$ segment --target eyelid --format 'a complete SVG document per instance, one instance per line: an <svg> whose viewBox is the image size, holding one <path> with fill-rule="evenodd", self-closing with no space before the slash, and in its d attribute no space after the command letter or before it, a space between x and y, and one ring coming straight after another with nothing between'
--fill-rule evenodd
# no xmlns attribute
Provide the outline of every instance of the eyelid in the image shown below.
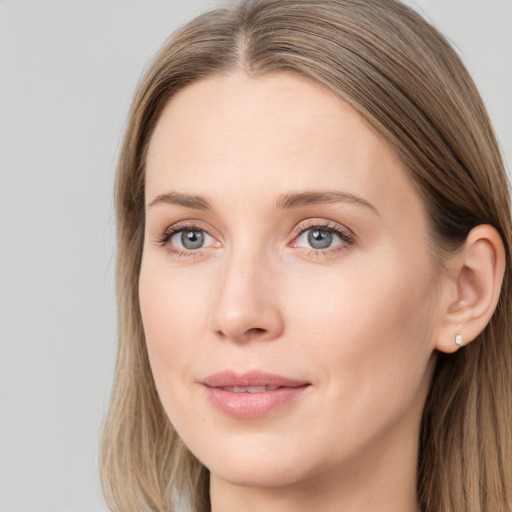
<svg viewBox="0 0 512 512"><path fill-rule="evenodd" d="M195 257L200 256L203 251L213 247L219 247L220 243L217 236L211 233L211 229L205 227L201 221L190 220L178 222L167 227L164 231L155 241L156 244L164 248L172 254L187 257ZM211 237L214 243L208 246L195 249L189 249L173 246L169 243L176 234L186 230L191 231L201 231Z"/></svg>
<svg viewBox="0 0 512 512"><path fill-rule="evenodd" d="M342 225L335 222L324 219L308 219L298 224L293 230L293 237L288 245L302 253L306 252L308 257L334 257L340 252L349 250L357 241L357 237L353 231ZM301 236L308 231L316 228L332 232L342 241L331 247L320 249L298 245L298 241Z"/></svg>
<svg viewBox="0 0 512 512"><path fill-rule="evenodd" d="M202 231L206 233L214 238L217 238L217 236L213 234L211 228L205 227L203 223L199 221L192 220L190 221L181 221L173 224L165 228L165 229L160 236L159 234L158 241L163 242L169 239L175 234L179 232L188 230L193 231L193 230Z"/></svg>
<svg viewBox="0 0 512 512"><path fill-rule="evenodd" d="M308 230L314 228L320 228L333 231L344 235L344 238L349 238L355 241L357 240L356 234L350 229L336 222L318 218L310 218L312 219L307 219L301 222L293 229L292 234L295 239L299 235Z"/></svg>

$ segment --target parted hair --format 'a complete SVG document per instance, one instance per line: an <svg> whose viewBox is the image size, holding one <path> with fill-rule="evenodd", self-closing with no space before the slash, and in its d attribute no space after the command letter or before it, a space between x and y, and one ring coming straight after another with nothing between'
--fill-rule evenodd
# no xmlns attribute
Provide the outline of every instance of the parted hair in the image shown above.
<svg viewBox="0 0 512 512"><path fill-rule="evenodd" d="M469 231L478 224L490 224L500 232L506 251L506 270L498 306L488 325L475 341L452 355L439 353L422 420L417 470L417 496L422 512L510 512L512 508L512 360L511 224L508 186L503 160L487 113L477 89L462 62L445 38L416 12L396 0L243 0L202 14L175 33L156 56L139 85L130 112L118 165L115 194L118 232L117 277L119 344L111 401L101 446L101 470L104 493L113 512L172 512L187 502L194 512L209 511L208 470L187 450L163 411L150 370L138 300L138 284L144 232L144 181L146 152L153 131L165 105L180 90L195 81L241 70L253 77L281 71L293 72L324 86L352 106L404 161L427 210L431 253L441 266L445 257L462 246Z"/></svg>

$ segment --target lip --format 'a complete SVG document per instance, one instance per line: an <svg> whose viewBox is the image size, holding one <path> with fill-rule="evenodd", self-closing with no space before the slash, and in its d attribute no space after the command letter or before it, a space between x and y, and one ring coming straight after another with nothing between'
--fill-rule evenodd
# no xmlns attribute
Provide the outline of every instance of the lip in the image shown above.
<svg viewBox="0 0 512 512"><path fill-rule="evenodd" d="M212 405L225 415L239 419L252 419L264 417L275 409L295 401L310 387L311 383L301 380L292 379L274 374L255 371L241 374L231 371L223 371L205 378L201 382ZM236 392L225 388L263 387L261 386L272 388L266 391L250 392Z"/></svg>

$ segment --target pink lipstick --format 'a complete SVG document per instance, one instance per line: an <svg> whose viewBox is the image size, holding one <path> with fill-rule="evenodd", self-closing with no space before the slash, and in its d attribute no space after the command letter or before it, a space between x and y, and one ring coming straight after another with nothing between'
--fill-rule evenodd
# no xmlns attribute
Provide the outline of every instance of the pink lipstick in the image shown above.
<svg viewBox="0 0 512 512"><path fill-rule="evenodd" d="M279 406L297 399L310 385L309 382L291 379L278 375L261 372L252 372L240 374L230 371L225 371L207 377L201 383L204 387L211 403L221 412L231 417L241 419L251 419L263 417Z"/></svg>

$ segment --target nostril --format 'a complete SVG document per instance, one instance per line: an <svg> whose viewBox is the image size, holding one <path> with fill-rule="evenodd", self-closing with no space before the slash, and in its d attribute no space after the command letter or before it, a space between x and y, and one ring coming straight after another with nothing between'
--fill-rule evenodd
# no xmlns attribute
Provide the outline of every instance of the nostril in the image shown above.
<svg viewBox="0 0 512 512"><path fill-rule="evenodd" d="M235 333L231 333L225 332L221 330L217 330L217 335L221 338L228 338L240 341L246 341L260 339L265 339L269 332L267 329L261 328L249 328L238 335Z"/></svg>
<svg viewBox="0 0 512 512"><path fill-rule="evenodd" d="M258 336L256 335L261 335L267 332L266 329L260 328L250 328L246 333L248 336L253 335Z"/></svg>
<svg viewBox="0 0 512 512"><path fill-rule="evenodd" d="M239 302L234 305L231 301L217 306L212 314L211 323L212 330L218 340L230 340L238 342L261 341L268 341L280 337L283 331L283 321L278 307L273 304L266 303L261 305L249 303L243 304Z"/></svg>

